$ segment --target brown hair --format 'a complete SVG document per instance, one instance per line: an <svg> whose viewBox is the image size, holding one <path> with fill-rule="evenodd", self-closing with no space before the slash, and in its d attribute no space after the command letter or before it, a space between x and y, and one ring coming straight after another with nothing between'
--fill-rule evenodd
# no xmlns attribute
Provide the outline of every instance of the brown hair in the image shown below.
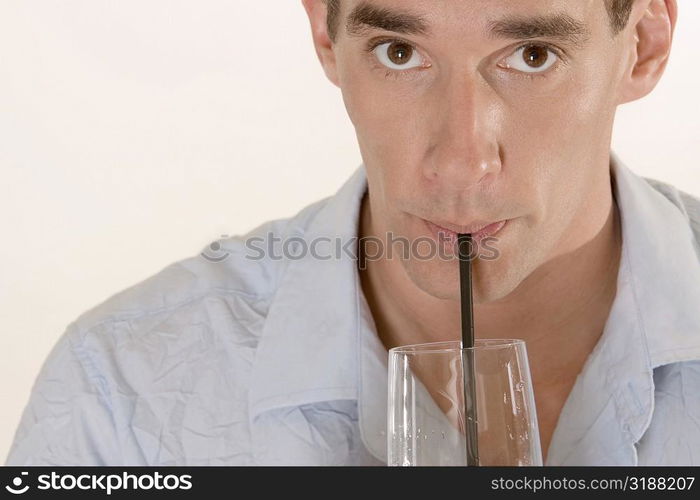
<svg viewBox="0 0 700 500"><path fill-rule="evenodd" d="M634 1L635 0L604 0L610 19L610 26L614 37L623 30L627 25ZM325 0L327 7L327 21L328 33L331 40L335 42L337 36L340 7L340 0Z"/></svg>

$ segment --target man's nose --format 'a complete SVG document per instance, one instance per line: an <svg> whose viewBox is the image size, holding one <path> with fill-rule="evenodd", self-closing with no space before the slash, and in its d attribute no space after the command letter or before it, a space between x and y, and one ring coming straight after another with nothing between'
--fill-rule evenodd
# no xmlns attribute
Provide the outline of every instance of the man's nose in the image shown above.
<svg viewBox="0 0 700 500"><path fill-rule="evenodd" d="M429 181L441 184L445 192L451 190L463 191L486 181L496 175L501 169L500 151L496 131L500 115L492 91L485 82L471 76L451 81L442 88L437 100L435 124L430 151L424 163L424 174Z"/></svg>

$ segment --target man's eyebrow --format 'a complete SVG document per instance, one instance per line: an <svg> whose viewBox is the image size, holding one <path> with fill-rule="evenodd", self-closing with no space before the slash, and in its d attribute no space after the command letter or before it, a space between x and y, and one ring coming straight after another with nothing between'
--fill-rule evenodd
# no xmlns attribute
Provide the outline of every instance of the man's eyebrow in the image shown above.
<svg viewBox="0 0 700 500"><path fill-rule="evenodd" d="M489 22L490 37L514 39L529 39L543 37L557 39L577 47L582 47L591 35L585 24L564 13L559 13L533 17L512 16Z"/></svg>
<svg viewBox="0 0 700 500"><path fill-rule="evenodd" d="M429 36L430 32L427 21L421 16L405 11L394 10L376 6L364 1L356 5L347 18L346 25L346 32L351 36L361 36L367 33L371 28L412 35L418 35Z"/></svg>
<svg viewBox="0 0 700 500"><path fill-rule="evenodd" d="M493 38L522 39L530 39L542 37L556 39L576 47L582 47L591 35L585 24L565 13L556 13L532 17L524 16L509 16L489 22L489 35ZM376 29L411 35L430 36L431 32L428 22L422 16L406 11L397 10L376 6L365 0L356 5L347 17L346 26L346 32L351 36L362 36L372 29Z"/></svg>

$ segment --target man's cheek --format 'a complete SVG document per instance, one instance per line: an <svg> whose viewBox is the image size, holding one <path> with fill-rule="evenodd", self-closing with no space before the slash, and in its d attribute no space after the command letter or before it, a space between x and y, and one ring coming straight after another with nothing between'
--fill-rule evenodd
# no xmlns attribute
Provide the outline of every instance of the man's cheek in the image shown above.
<svg viewBox="0 0 700 500"><path fill-rule="evenodd" d="M344 103L350 119L356 128L361 129L367 129L374 128L373 122L383 119L382 114L388 111L385 106L385 99L383 99L381 90L369 75L363 70L359 70L355 72L346 69L344 72L344 82L341 90Z"/></svg>
<svg viewBox="0 0 700 500"><path fill-rule="evenodd" d="M361 132L363 136L363 142L372 154L380 158L385 162L391 164L392 168L399 169L398 178L408 174L407 169L421 162L424 157L425 150L432 139L431 132L423 124L422 115L418 114L392 119L381 118L377 119L373 114L381 114L375 109L366 122Z"/></svg>
<svg viewBox="0 0 700 500"><path fill-rule="evenodd" d="M579 126L585 127L608 120L615 109L613 101L614 98L610 92L612 85L608 77L598 73L594 67L588 70L577 73L561 90L557 99L557 108L560 116L568 116L572 127Z"/></svg>

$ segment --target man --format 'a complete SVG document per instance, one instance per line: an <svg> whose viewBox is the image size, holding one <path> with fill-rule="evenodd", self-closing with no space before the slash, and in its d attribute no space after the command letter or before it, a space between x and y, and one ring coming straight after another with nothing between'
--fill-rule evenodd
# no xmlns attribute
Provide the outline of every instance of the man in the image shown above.
<svg viewBox="0 0 700 500"><path fill-rule="evenodd" d="M445 251L457 232L471 232L480 252L493 243L497 258L474 260L474 309L477 338L524 338L528 346L545 464L558 465L700 464L700 286L700 202L670 186L636 176L609 150L616 106L643 97L656 86L668 61L677 9L676 0L444 0L302 0L311 24L315 48L327 78L340 88L365 162L335 196L311 205L291 219L271 221L246 234L210 246L215 251L174 264L89 311L72 323L49 357L36 382L7 462L20 464L285 464L380 465L386 462L386 354L394 346L460 338L458 262L454 259L399 257L373 251L398 239L432 241ZM366 260L334 250L359 238L375 247L359 245Z"/></svg>

